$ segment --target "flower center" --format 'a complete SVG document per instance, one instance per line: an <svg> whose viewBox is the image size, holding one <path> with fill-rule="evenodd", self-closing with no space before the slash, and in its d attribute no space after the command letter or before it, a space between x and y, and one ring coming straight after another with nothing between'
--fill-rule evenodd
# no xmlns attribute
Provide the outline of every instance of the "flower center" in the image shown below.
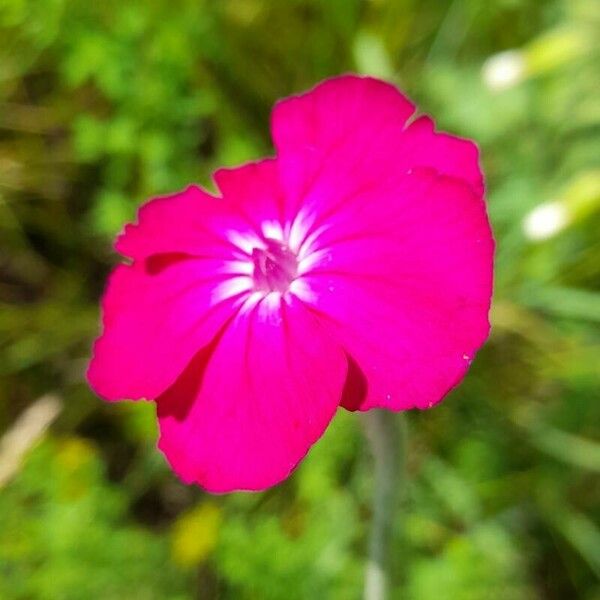
<svg viewBox="0 0 600 600"><path fill-rule="evenodd" d="M287 290L297 274L298 262L295 254L282 242L268 238L266 238L266 248L254 248L252 251L252 258L254 266L253 277L255 288L262 291L270 292L274 291L283 293Z"/></svg>

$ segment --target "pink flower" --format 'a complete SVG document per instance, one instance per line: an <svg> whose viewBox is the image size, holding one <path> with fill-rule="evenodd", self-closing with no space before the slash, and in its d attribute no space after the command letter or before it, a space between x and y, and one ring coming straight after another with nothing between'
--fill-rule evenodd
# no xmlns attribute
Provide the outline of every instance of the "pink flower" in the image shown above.
<svg viewBox="0 0 600 600"><path fill-rule="evenodd" d="M195 186L172 196L152 200L140 209L138 223L128 225L115 244L118 252L130 260L113 271L103 301L103 333L96 343L87 378L96 393L109 400L146 398L156 400L160 432L159 446L180 478L214 492L263 489L284 480L323 433L339 406L352 410L430 408L464 377L474 354L489 334L488 313L492 288L493 242L483 198L484 188L475 144L435 131L431 118L412 116L416 107L393 86L375 79L350 75L325 81L307 93L280 101L274 109L271 122L277 157L214 173L220 195L216 197Z"/></svg>

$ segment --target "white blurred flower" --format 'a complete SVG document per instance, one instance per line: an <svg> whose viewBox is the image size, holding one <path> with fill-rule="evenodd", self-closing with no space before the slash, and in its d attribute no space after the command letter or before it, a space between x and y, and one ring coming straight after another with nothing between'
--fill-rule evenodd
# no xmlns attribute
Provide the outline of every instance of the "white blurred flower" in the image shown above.
<svg viewBox="0 0 600 600"><path fill-rule="evenodd" d="M525 216L522 226L526 237L532 240L542 240L547 239L555 235L566 227L570 221L570 214L568 209L564 202L558 201L550 201L542 204L536 207Z"/></svg>
<svg viewBox="0 0 600 600"><path fill-rule="evenodd" d="M498 91L510 88L522 81L526 73L526 64L523 52L516 50L509 50L494 55L487 59L482 68L482 75L485 83L491 90Z"/></svg>

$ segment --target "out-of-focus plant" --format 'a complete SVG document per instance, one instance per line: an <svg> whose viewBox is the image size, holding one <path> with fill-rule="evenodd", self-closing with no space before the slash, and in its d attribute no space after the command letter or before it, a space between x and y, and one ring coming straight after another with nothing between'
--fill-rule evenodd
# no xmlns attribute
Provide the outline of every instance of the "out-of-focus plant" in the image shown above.
<svg viewBox="0 0 600 600"><path fill-rule="evenodd" d="M127 523L124 518L127 505L126 496L118 488L104 481L102 459L90 443L79 438L48 439L30 455L18 479L0 493L0 596L4 598L34 598L53 600L58 597L66 599L95 598L115 599L129 597L133 589L136 598L161 598L178 599L187 597L186 591L189 587L189 574L177 569L169 559L169 547L166 539Z"/></svg>

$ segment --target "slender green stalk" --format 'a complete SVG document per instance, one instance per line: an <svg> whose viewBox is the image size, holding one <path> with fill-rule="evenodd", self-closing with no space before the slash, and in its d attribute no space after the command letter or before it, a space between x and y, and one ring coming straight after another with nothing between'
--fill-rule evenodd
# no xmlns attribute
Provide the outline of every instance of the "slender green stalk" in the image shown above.
<svg viewBox="0 0 600 600"><path fill-rule="evenodd" d="M382 410L372 410L361 415L363 425L374 461L374 479L373 512L369 546L369 553L365 576L364 591L364 600L385 600L388 596L391 545L393 540L394 520L404 480L404 459L405 425L402 415Z"/></svg>

